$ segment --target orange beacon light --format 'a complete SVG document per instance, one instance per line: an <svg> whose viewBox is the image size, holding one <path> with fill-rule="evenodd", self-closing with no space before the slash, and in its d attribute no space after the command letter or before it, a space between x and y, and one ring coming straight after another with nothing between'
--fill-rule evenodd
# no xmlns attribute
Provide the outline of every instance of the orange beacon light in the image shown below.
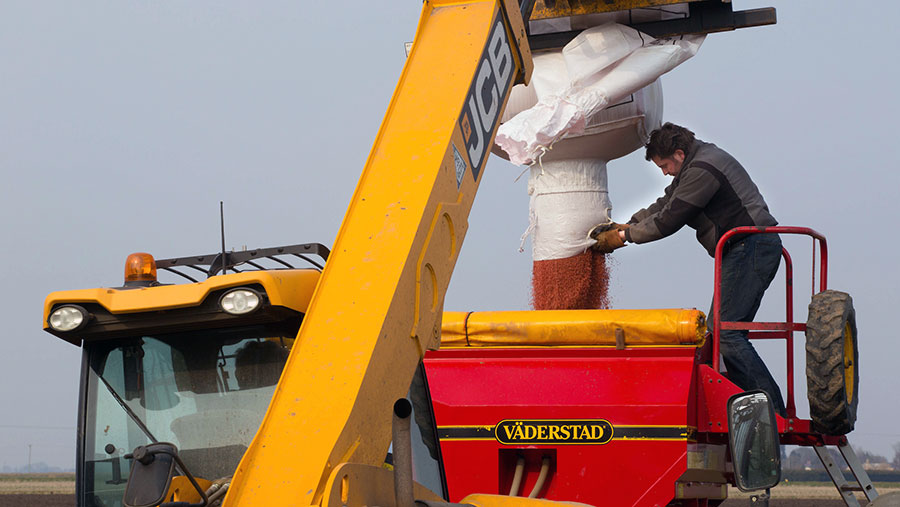
<svg viewBox="0 0 900 507"><path fill-rule="evenodd" d="M149 253L133 253L128 256L125 265L125 285L150 285L157 282L157 268L154 258Z"/></svg>

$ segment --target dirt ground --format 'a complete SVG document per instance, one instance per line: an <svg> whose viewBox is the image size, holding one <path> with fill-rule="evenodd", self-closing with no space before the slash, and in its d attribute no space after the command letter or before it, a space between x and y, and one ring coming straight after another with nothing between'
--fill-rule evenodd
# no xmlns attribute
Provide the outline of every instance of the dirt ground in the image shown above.
<svg viewBox="0 0 900 507"><path fill-rule="evenodd" d="M805 484L801 485L782 485L772 489L771 494L770 507L845 507L844 503L839 497L833 485L827 484ZM722 504L722 507L735 507L750 506L749 493L744 493L733 487L729 487L728 500ZM898 483L875 483L877 491L882 495L890 493L897 494L900 490ZM867 505L867 500L860 492L855 495L861 506Z"/></svg>
<svg viewBox="0 0 900 507"><path fill-rule="evenodd" d="M75 490L75 476L72 472L67 474L0 474L0 507L74 507L76 503L74 494Z"/></svg>
<svg viewBox="0 0 900 507"><path fill-rule="evenodd" d="M0 496L0 507L74 507L76 504L74 495L68 494L4 494Z"/></svg>

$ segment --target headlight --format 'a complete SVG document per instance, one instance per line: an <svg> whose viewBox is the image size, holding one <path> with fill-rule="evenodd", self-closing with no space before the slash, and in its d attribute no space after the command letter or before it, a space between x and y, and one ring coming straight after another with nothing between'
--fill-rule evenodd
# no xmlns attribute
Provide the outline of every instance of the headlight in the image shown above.
<svg viewBox="0 0 900 507"><path fill-rule="evenodd" d="M241 315L250 313L257 309L260 305L261 299L259 294L255 291L243 288L239 288L230 291L224 294L220 300L220 306L225 312L236 315Z"/></svg>
<svg viewBox="0 0 900 507"><path fill-rule="evenodd" d="M51 328L57 331L63 332L67 332L75 330L83 326L88 320L86 311L81 307L73 305L66 305L58 308L51 313L48 320Z"/></svg>

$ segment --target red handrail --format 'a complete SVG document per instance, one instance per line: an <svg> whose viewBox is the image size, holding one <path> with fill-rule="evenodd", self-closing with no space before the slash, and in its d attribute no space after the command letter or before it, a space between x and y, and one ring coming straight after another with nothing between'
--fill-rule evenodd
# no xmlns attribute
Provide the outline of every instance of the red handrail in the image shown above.
<svg viewBox="0 0 900 507"><path fill-rule="evenodd" d="M739 234L792 234L807 235L813 238L813 265L812 269L813 295L815 294L815 248L817 240L820 246L820 291L827 290L827 242L824 236L811 228L787 226L772 226L770 227L740 227L730 230L721 237L717 244L715 254L715 272L713 306L713 370L719 371L720 330L748 330L748 339L786 339L787 383L787 414L789 418L796 418L796 407L794 399L793 333L806 330L806 325L793 323L793 269L791 256L784 247L781 251L785 261L786 289L786 322L724 322L720 321L721 303L721 265L724 247L729 239Z"/></svg>

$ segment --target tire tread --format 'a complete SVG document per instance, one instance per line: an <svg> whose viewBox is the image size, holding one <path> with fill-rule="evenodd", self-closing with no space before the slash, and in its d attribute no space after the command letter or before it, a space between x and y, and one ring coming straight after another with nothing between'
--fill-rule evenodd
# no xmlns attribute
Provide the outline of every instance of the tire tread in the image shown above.
<svg viewBox="0 0 900 507"><path fill-rule="evenodd" d="M806 373L811 418L815 429L829 435L843 435L853 430L856 418L856 411L858 400L858 351L856 340L855 312L852 305L852 298L846 293L828 290L814 296L809 306L806 336L806 350L807 354ZM843 356L844 328L849 321L853 333L855 364L852 402L848 403L844 375Z"/></svg>

